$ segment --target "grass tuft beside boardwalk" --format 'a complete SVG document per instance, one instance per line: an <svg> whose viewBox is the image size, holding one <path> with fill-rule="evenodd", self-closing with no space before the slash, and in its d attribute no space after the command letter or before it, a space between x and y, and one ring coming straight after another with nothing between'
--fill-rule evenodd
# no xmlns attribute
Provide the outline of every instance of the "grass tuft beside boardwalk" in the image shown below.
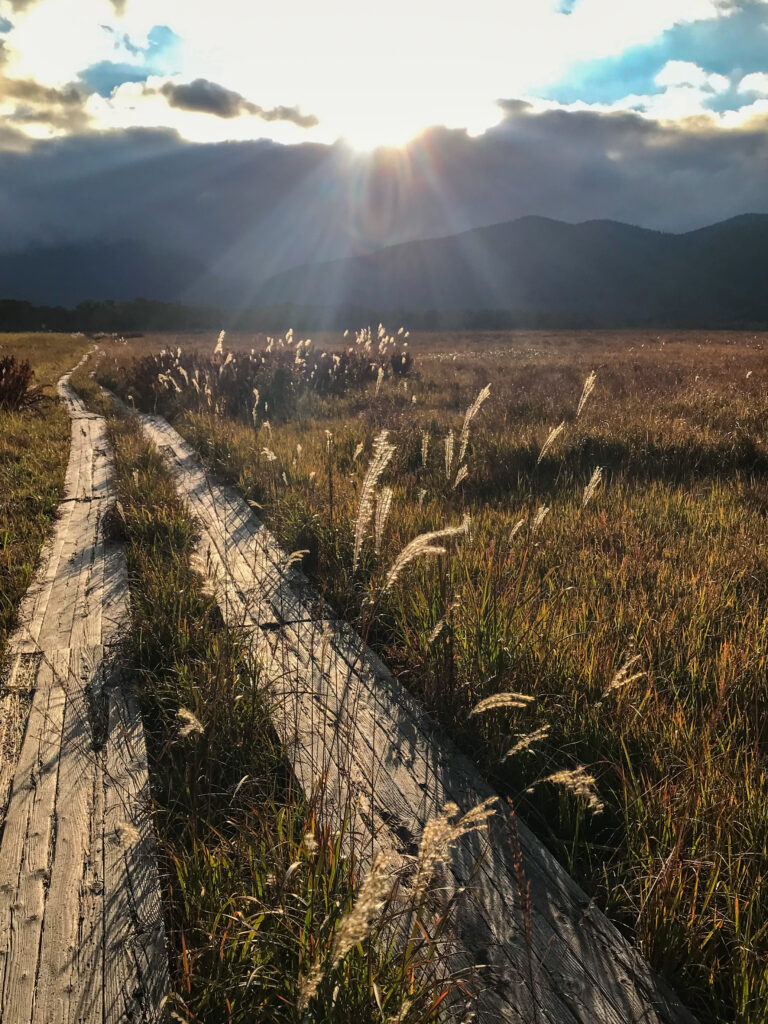
<svg viewBox="0 0 768 1024"><path fill-rule="evenodd" d="M40 550L59 507L70 446L70 422L65 410L55 398L55 384L59 377L72 367L87 348L86 338L69 335L0 335L0 357L11 355L30 362L35 372L34 383L44 386L47 401L19 412L0 410L0 659L15 619L18 603L32 580Z"/></svg>

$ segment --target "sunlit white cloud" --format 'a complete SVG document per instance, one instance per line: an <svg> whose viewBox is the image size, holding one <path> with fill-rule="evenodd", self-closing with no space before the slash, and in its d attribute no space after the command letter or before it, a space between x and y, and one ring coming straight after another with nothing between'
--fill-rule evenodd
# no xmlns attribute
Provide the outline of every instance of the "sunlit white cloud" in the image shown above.
<svg viewBox="0 0 768 1024"><path fill-rule="evenodd" d="M739 84L739 92L744 93L753 93L768 96L768 73L764 72L753 72L742 78Z"/></svg>
<svg viewBox="0 0 768 1024"><path fill-rule="evenodd" d="M729 78L720 74L710 73L692 62L675 60L668 62L665 66L655 77L656 84L665 87L688 87L709 92L721 92L729 88L730 82Z"/></svg>
<svg viewBox="0 0 768 1024"><path fill-rule="evenodd" d="M560 0L477 0L471 5L446 6L441 0L394 0L383 6L344 0L319 5L315 0L296 0L291 4L256 5L250 0L220 0L215 6L193 0L38 0L13 11L13 28L8 37L7 73L59 87L81 78L88 83L88 68L100 67L101 82L114 70L116 84L112 95L88 101L95 127L161 124L175 128L191 139L292 138L294 129L243 112L222 125L203 112L176 111L135 87L142 74L130 66L144 61L153 30L167 25L179 42L165 67L149 66L148 73L165 75L182 86L202 78L238 94L263 109L298 108L316 115L320 123L309 137L326 141L342 136L364 145L402 141L432 123L481 133L500 120L499 97L532 96L578 61L599 60L651 42L671 26L731 16L736 7L720 0L579 0L565 8ZM669 88L708 88L707 83L669 83ZM11 14L10 0L0 0L0 14Z"/></svg>

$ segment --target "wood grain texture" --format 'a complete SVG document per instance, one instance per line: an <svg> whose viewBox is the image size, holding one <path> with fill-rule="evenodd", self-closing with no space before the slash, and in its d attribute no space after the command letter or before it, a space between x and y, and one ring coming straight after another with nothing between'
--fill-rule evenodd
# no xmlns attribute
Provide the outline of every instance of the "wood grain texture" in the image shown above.
<svg viewBox="0 0 768 1024"><path fill-rule="evenodd" d="M141 719L128 689L122 684L111 646L129 622L127 576L122 549L103 536L102 519L113 498L111 455L104 420L87 412L64 377L58 387L71 415L72 443L59 519L43 552L37 574L20 606L19 625L9 643L8 670L0 688L3 700L30 700L26 725L0 807L0 1019L5 1024L84 1024L160 1022L169 986L157 869L153 852L147 767ZM128 852L121 844L127 836L135 837Z"/></svg>
<svg viewBox="0 0 768 1024"><path fill-rule="evenodd" d="M325 787L321 814L333 827L347 808L350 792L356 808L355 831L359 854L366 860L384 846L414 853L427 820L453 801L463 813L494 794L471 763L462 756L347 623L341 622L300 573L240 496L209 478L193 449L161 417L141 416L144 429L166 459L200 527L198 566L212 581L225 622L241 629L250 646L250 656L271 696L274 723L305 793L312 794ZM519 819L512 821L501 805L486 833L466 836L457 845L444 876L445 899L461 895L450 950L456 965L480 964L476 981L478 1020L567 1024L693 1024L693 1017ZM515 862L519 851L532 902L529 936L523 917Z"/></svg>

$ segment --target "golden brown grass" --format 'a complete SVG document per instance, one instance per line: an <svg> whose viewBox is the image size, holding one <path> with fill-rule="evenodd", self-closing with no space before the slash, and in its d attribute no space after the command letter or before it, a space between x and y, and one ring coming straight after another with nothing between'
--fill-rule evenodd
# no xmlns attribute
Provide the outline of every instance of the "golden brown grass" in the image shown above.
<svg viewBox="0 0 768 1024"><path fill-rule="evenodd" d="M69 420L65 410L55 399L55 382L87 349L86 339L69 335L7 335L0 335L0 356L12 355L30 362L35 370L35 382L44 386L49 400L38 406L18 412L0 411L0 659L4 650L7 635L14 623L19 600L31 581L43 541L47 535L61 499L64 475L69 455L70 433Z"/></svg>
<svg viewBox="0 0 768 1024"><path fill-rule="evenodd" d="M768 783L764 772L768 713L768 376L764 335L649 331L575 334L560 332L410 337L416 376L335 399L308 398L291 421L258 430L242 421L190 414L176 424L218 470L258 504L289 550L306 550L305 563L343 613L355 618L372 593L378 602L369 638L503 792L512 795L534 828L703 1018L725 1024L762 1024L768 1017ZM393 491L379 545L361 541L355 563L355 521L374 439L385 430L396 449L376 485ZM408 563L398 584L382 592L387 572L414 537L440 530L471 515L471 531L444 555ZM456 455L467 410L490 381L491 393L471 422L462 478L456 486ZM535 697L535 701L470 717L478 702L501 692ZM128 347L112 346L106 362L129 355ZM138 348L151 351L169 340L143 339ZM564 427L541 456L555 423ZM225 344L253 346L253 339L229 338Z"/></svg>

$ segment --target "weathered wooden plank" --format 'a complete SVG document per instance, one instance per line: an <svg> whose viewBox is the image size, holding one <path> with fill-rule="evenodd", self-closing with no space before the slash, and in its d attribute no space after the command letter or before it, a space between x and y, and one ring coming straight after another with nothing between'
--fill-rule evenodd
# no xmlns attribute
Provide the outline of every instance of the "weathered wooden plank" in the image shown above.
<svg viewBox="0 0 768 1024"><path fill-rule="evenodd" d="M250 628L251 655L267 681L276 707L273 719L304 787L311 794L320 778L327 779L332 817L338 814L350 790L358 804L359 825L370 850L390 843L412 852L428 819L452 801L465 811L493 793L474 768L434 727L429 717L403 689L348 625L341 623L295 568L285 572L286 556L240 497L210 480L191 448L159 417L142 417L146 431L168 458L181 492L201 524L200 560L214 584L226 622ZM447 894L467 890L457 926L457 939L489 966L480 978L480 1019L538 1020L573 1024L692 1021L690 1015L519 820L515 829L502 809L486 835L470 835L456 846L445 881ZM530 930L522 918L516 873L516 850L522 850L523 867L532 898Z"/></svg>
<svg viewBox="0 0 768 1024"><path fill-rule="evenodd" d="M36 1017L50 1024L68 1024L72 1017L72 997L80 988L78 951L83 895L83 882L89 865L94 783L100 765L94 748L88 703L87 682L96 672L100 652L66 652L69 657L66 667L67 677L62 681L68 693L66 702L59 760L58 784L56 798L56 849L52 858L38 971ZM87 1016L81 1011L80 1020L93 1024L101 1019L101 1006L97 1004Z"/></svg>
<svg viewBox="0 0 768 1024"><path fill-rule="evenodd" d="M113 499L111 455L103 419L87 413L64 377L58 388L72 416L72 443L61 512L34 581L22 604L19 628L9 642L10 658L3 691L32 702L13 774L0 844L0 1020L5 1024L93 1024L159 1021L169 989L157 869L153 853L146 759L140 715L109 660L109 650L129 623L127 576L122 549L103 534L102 514ZM134 822L142 841L118 855L104 843L107 817L114 836L130 836L130 829L115 824ZM123 969L125 1000L118 1016L105 1000L108 981ZM122 967L133 964L131 976Z"/></svg>
<svg viewBox="0 0 768 1024"><path fill-rule="evenodd" d="M5 938L7 961L3 990L4 1002L4 1022L31 1021L34 1008L39 955L47 890L57 837L55 803L65 699L62 676L67 666L67 654L54 653L53 658L42 660L37 681L41 698L32 705L29 725L38 741L34 744L35 752L21 762L16 776L0 849L0 888L8 892L10 918Z"/></svg>
<svg viewBox="0 0 768 1024"><path fill-rule="evenodd" d="M104 851L104 872L105 996L104 1021L113 1024L134 1021L148 1024L161 1021L170 986L164 949L164 935L158 876L154 859L151 826L151 801L148 783L146 753L140 715L133 699L116 687L109 690L109 719L106 745Z"/></svg>

